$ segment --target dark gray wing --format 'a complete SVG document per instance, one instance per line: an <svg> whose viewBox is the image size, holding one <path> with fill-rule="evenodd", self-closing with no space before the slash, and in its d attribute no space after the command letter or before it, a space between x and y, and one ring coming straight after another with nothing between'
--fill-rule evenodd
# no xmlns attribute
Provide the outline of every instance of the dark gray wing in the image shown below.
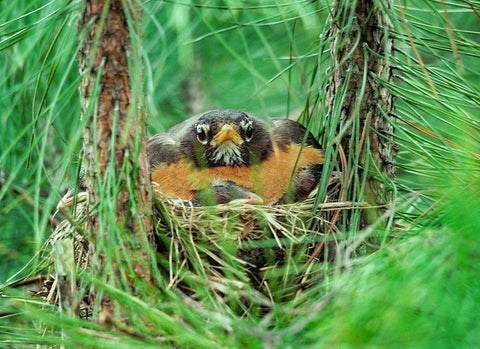
<svg viewBox="0 0 480 349"><path fill-rule="evenodd" d="M271 121L271 130L272 138L277 144L281 149L288 145L292 143L297 144L301 144L308 130L302 125L294 120L277 118L273 118ZM309 131L306 140L305 145L321 150L320 145Z"/></svg>
<svg viewBox="0 0 480 349"><path fill-rule="evenodd" d="M168 165L179 160L181 156L177 142L167 133L160 133L149 138L147 145L147 151L149 162L150 168L152 169L160 165L164 164Z"/></svg>

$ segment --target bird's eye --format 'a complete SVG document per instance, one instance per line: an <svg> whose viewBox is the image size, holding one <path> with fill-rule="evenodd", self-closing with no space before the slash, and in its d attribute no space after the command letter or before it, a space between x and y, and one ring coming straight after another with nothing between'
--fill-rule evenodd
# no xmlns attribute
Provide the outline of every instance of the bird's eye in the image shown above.
<svg viewBox="0 0 480 349"><path fill-rule="evenodd" d="M245 137L246 141L250 141L252 139L253 135L253 127L251 123L249 123L246 128L245 131Z"/></svg>
<svg viewBox="0 0 480 349"><path fill-rule="evenodd" d="M197 139L200 143L205 144L208 142L208 133L209 129L208 125L198 125L197 128Z"/></svg>

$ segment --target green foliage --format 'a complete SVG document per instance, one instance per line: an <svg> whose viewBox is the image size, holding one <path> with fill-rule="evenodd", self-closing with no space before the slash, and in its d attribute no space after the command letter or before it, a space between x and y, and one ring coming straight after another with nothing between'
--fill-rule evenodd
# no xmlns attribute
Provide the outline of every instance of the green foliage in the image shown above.
<svg viewBox="0 0 480 349"><path fill-rule="evenodd" d="M158 288L136 279L137 295L132 294L125 283L113 286L85 271L82 275L85 285L90 283L116 300L130 320L120 331L59 314L57 310L2 286L0 341L7 346L21 347L32 344L96 347L302 347L339 346L475 347L479 345L477 315L479 311L478 253L480 222L478 153L480 88L479 77L479 19L472 9L480 10L480 1L446 2L448 20L439 0L412 0L393 3L389 13L398 50L390 60L399 79L387 86L397 98L396 115L388 115L396 129L398 176L393 210L400 219L390 230L375 226L364 231L340 232L334 236L346 247L337 262L331 265L317 264L311 271L313 287L301 291L294 279L305 271L300 263L291 263L271 272L269 293L258 292L244 277L244 266L234 258L232 241L226 239L217 246L229 265L222 283L209 279L201 263L188 270L179 262L158 256L159 268L153 271ZM242 1L232 0L204 2L189 0L185 1L149 1L144 4L143 45L146 105L149 115L149 134L157 133L189 117L195 109L237 108L265 116L298 115L323 142L328 159L335 159L334 139L336 130L322 129L327 111L323 106L325 88L332 70L326 35L329 25L330 1ZM51 1L0 1L0 215L0 280L4 282L13 275L34 255L31 265L19 274L25 277L42 266L42 254L35 254L43 245L60 215L52 217L56 203L76 178L81 157L81 136L86 120L80 121L77 55L79 36L77 25L82 5L80 1L55 0ZM370 256L359 256L352 252L374 235L381 243ZM109 251L109 258L124 261L126 271L132 268L124 245ZM180 282L196 290L195 298L178 291ZM208 253L207 246L188 246L189 253ZM227 297L218 297L218 289L226 290ZM413 51L413 44L419 50L422 63ZM114 217L104 223L116 226ZM454 46L447 26L452 27ZM108 211L105 202L98 209ZM329 171L338 165L328 163ZM400 3L406 19L400 15ZM167 275L173 269L178 275Z"/></svg>
<svg viewBox="0 0 480 349"><path fill-rule="evenodd" d="M376 346L453 347L475 347L479 345L479 326L476 320L479 309L480 285L478 279L478 251L480 220L477 213L480 208L479 195L467 201L464 196L479 192L478 182L468 178L461 178L470 184L468 191L457 180L449 180L451 187L441 205L444 216L441 220L442 226L435 229L421 229L410 232L414 235L397 241L389 246L360 261L358 267L339 276L332 285L330 302L323 307L317 316L306 315L296 320L302 324L301 332L289 336L288 342L299 345L298 338L303 338L302 347L318 347L319 341L325 345Z"/></svg>

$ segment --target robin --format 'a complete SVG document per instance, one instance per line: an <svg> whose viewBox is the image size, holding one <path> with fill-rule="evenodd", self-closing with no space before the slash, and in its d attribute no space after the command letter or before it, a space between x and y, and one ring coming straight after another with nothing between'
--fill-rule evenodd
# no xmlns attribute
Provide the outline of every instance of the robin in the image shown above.
<svg viewBox="0 0 480 349"><path fill-rule="evenodd" d="M190 202L191 202L193 206L204 206L222 204L248 204L252 205L263 204L263 201L261 197L245 188L230 181L218 181L216 180L205 189L198 192Z"/></svg>
<svg viewBox="0 0 480 349"><path fill-rule="evenodd" d="M318 184L324 161L323 153L317 141L301 124L289 119L266 119L241 111L229 109L227 110L215 110L194 116L164 132L149 138L147 149L153 182L157 183L160 192L169 198L190 201L196 206L205 202L203 193L210 191L217 204L238 200L248 203L261 203L270 204L303 200ZM70 206L73 192L69 192L59 203L60 208Z"/></svg>
<svg viewBox="0 0 480 349"><path fill-rule="evenodd" d="M266 205L284 201L297 201L306 197L318 184L324 160L323 152L317 141L301 124L289 119L264 119L249 113L230 109L228 110L215 110L197 115L175 126L166 132L151 137L148 142L148 155L152 172L152 181L157 183L161 192L169 197L190 200L194 198L200 190L207 188L213 181L228 181L258 195Z"/></svg>
<svg viewBox="0 0 480 349"><path fill-rule="evenodd" d="M64 209L73 205L75 200L78 203L85 201L87 198L87 190L85 178L83 171L81 171L78 180L77 191L73 188L69 189L67 192L58 203L56 207L57 211L58 210ZM77 192L76 200L75 197L75 192Z"/></svg>

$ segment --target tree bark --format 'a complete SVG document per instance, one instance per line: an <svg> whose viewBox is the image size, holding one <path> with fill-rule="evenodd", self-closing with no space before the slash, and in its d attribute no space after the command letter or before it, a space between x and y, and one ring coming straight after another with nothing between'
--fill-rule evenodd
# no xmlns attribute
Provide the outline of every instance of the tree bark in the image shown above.
<svg viewBox="0 0 480 349"><path fill-rule="evenodd" d="M89 229L95 237L95 246L98 259L98 268L109 284L115 285L120 273L119 269L123 263L108 256L108 250L100 247L119 243L117 232L125 232L123 241L130 257L130 263L139 277L151 281L150 262L147 245L149 242L154 248L154 236L152 224L152 198L149 169L146 152L146 116L142 107L142 80L141 55L137 46L132 45L132 38L138 41L141 37L141 24L142 10L136 3L128 0L86 0L79 26L80 33L85 34L80 44L79 57L80 72L83 78L81 89L82 101L82 118L90 118L83 134L84 165L86 174L86 180L90 202L97 203L102 200L114 201L115 205L98 205L97 212L89 215ZM100 322L114 322L114 307L109 297L103 296L97 320ZM107 219L108 215L116 215L116 226Z"/></svg>
<svg viewBox="0 0 480 349"><path fill-rule="evenodd" d="M347 177L347 200L365 200L374 205L386 205L392 201L392 181L395 177L394 161L396 152L393 139L394 128L385 116L393 112L395 107L395 99L385 86L394 80L389 60L393 53L393 39L389 34L392 27L386 11L391 9L391 2L387 0L376 0L340 1L336 0L333 4L332 21L329 37L331 44L330 48L333 61L333 70L326 96L326 101L329 107L327 123L332 121L334 109L338 118L331 127L337 127L339 143L342 147L348 160ZM363 197L354 197L353 184L362 184L362 176L367 175ZM379 209L374 216L364 220L362 224L377 218L383 212Z"/></svg>

